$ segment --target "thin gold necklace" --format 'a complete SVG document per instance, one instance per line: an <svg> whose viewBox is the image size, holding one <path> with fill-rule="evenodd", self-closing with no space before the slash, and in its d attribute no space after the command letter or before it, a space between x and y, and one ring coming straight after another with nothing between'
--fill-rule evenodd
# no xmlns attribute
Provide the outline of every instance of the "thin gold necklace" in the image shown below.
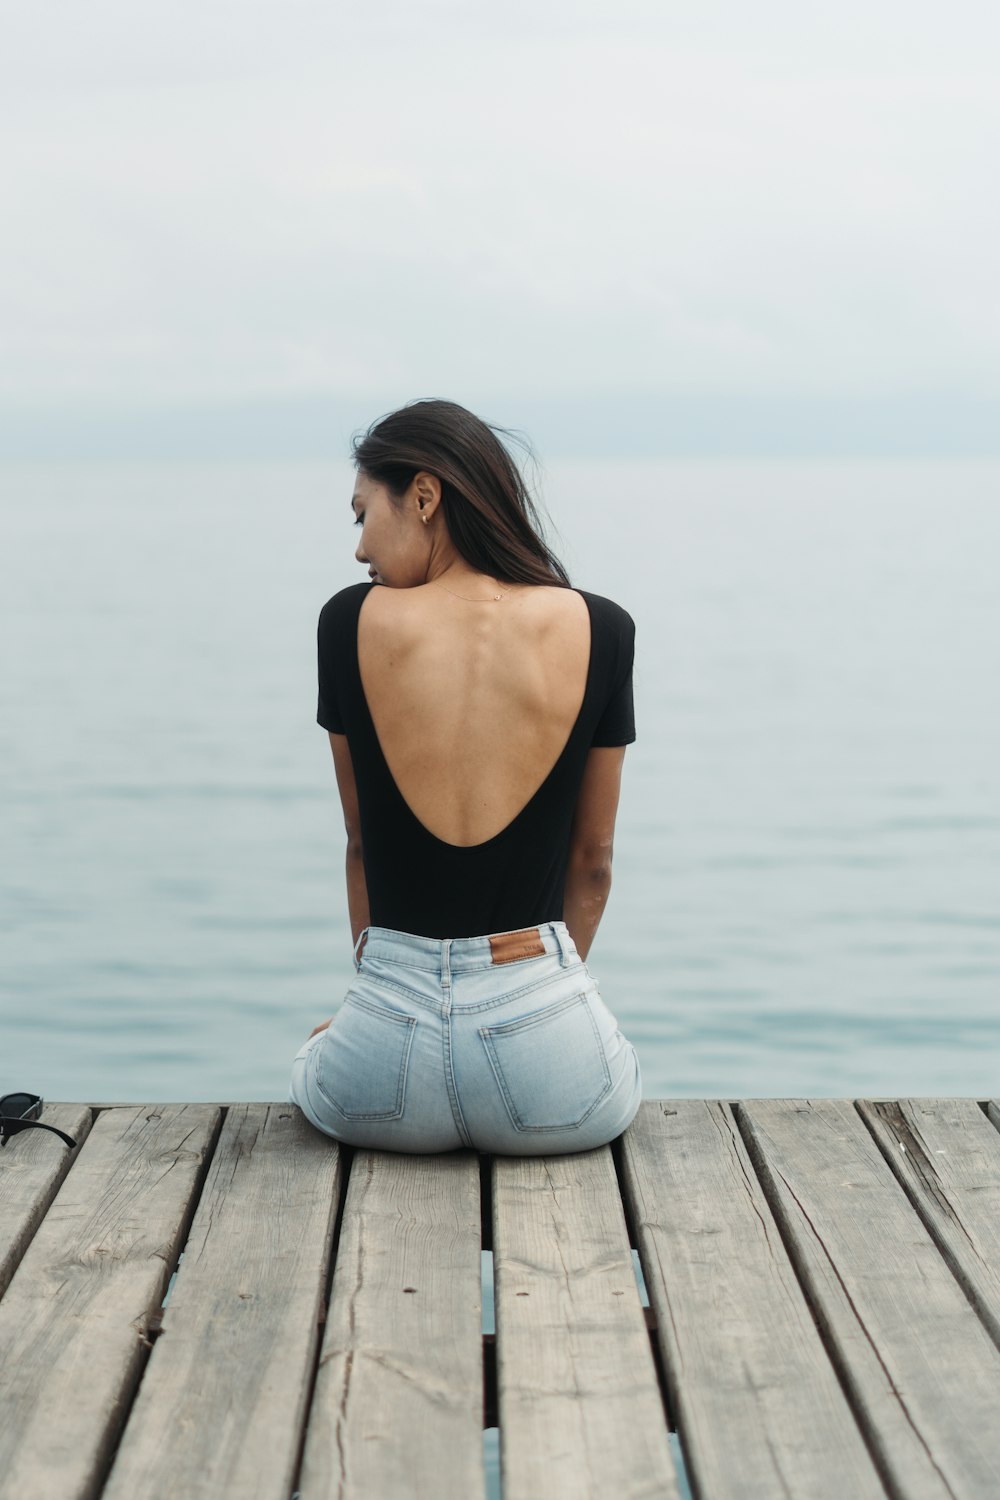
<svg viewBox="0 0 1000 1500"><path fill-rule="evenodd" d="M493 595L489 598L466 596L455 593L442 583L444 590L452 596L463 600L467 602L500 602L508 591L507 589Z"/></svg>

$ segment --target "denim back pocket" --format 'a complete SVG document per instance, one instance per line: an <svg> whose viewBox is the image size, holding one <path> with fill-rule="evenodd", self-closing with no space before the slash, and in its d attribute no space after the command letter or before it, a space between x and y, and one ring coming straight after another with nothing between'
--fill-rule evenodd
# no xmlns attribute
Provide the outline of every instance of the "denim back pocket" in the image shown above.
<svg viewBox="0 0 1000 1500"><path fill-rule="evenodd" d="M407 1071L415 1019L375 1005L355 995L349 995L328 1030L326 1044L321 1048L317 1059L315 1081L321 1093L343 1118L351 1120L392 1120L401 1118L404 1107Z"/></svg>
<svg viewBox="0 0 1000 1500"><path fill-rule="evenodd" d="M612 1083L605 1051L586 993L560 1001L534 1013L479 1030L512 1125L520 1131L566 1130L581 1125L608 1093Z"/></svg>

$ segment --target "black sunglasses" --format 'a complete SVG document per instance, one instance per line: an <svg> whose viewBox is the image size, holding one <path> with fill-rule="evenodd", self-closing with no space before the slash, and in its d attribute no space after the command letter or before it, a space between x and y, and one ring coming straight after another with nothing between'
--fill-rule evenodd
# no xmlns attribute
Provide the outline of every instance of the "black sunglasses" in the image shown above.
<svg viewBox="0 0 1000 1500"><path fill-rule="evenodd" d="M53 1126L45 1124L38 1119L45 1104L41 1096L27 1093L13 1093L0 1097L0 1147L5 1147L9 1138L26 1129L39 1128L55 1134L70 1148L75 1148L76 1142L67 1134Z"/></svg>

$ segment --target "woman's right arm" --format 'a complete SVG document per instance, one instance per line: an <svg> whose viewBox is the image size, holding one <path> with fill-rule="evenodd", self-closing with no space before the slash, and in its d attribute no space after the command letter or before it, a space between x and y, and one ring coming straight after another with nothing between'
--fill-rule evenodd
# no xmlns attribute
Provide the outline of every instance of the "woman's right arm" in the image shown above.
<svg viewBox="0 0 1000 1500"><path fill-rule="evenodd" d="M610 892L614 834L625 746L593 747L588 756L574 818L564 897L564 920L580 956L585 960L594 938Z"/></svg>
<svg viewBox="0 0 1000 1500"><path fill-rule="evenodd" d="M356 946L361 933L370 925L369 902L363 860L359 808L354 770L346 735L330 732L329 735L347 834L346 877L349 916L353 941Z"/></svg>

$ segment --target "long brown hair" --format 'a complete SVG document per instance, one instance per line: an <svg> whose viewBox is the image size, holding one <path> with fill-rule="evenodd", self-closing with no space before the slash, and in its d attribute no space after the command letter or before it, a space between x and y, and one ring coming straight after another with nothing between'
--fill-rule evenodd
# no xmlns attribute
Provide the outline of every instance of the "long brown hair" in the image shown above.
<svg viewBox="0 0 1000 1500"><path fill-rule="evenodd" d="M437 399L419 399L381 418L351 442L356 468L399 500L420 470L435 475L442 485L442 508L448 530L457 551L473 567L503 582L569 586L568 573L543 538L541 519L520 471L498 434L525 444L508 430L489 424L454 402Z"/></svg>

